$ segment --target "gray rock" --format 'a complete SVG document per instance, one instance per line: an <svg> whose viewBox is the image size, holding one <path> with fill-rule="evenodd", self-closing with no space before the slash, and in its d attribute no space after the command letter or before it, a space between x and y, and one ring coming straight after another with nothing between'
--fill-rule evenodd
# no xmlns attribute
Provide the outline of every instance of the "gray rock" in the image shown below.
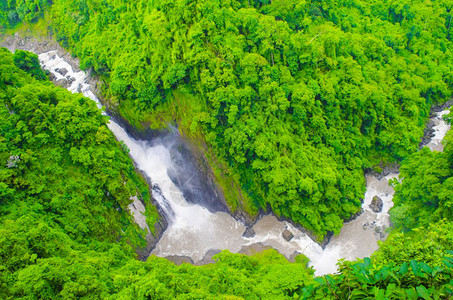
<svg viewBox="0 0 453 300"><path fill-rule="evenodd" d="M363 208L361 208L360 211L359 211L353 215L347 220L344 222L349 222L354 220L358 217L363 213ZM363 199L361 201L363 204Z"/></svg>
<svg viewBox="0 0 453 300"><path fill-rule="evenodd" d="M289 242L290 241L291 241L294 236L293 233L292 233L287 229L285 229L282 234L282 236L285 240Z"/></svg>
<svg viewBox="0 0 453 300"><path fill-rule="evenodd" d="M296 251L293 252L288 259L289 262L294 263L296 261L295 258L302 253L300 252L296 250Z"/></svg>
<svg viewBox="0 0 453 300"><path fill-rule="evenodd" d="M62 87L66 89L70 86L70 84L67 79L63 79L65 78L61 79L60 79L55 82L57 85Z"/></svg>
<svg viewBox="0 0 453 300"><path fill-rule="evenodd" d="M435 130L433 129L435 125L434 121L433 120L429 120L428 125L427 123L426 127L424 131L424 134L422 138L422 143L421 141L420 147L421 147L430 143L431 139L435 136ZM434 118L434 115L433 116Z"/></svg>
<svg viewBox="0 0 453 300"><path fill-rule="evenodd" d="M221 250L217 249L210 249L205 255L202 260L197 263L197 265L202 265L215 263L215 261L212 257L221 252Z"/></svg>
<svg viewBox="0 0 453 300"><path fill-rule="evenodd" d="M368 206L374 211L372 212L378 213L382 211L383 206L383 202L381 198L376 195L377 196L374 196L370 205Z"/></svg>
<svg viewBox="0 0 453 300"><path fill-rule="evenodd" d="M68 70L65 68L63 68L59 69L61 68L56 68L55 71L63 76L65 76L67 74Z"/></svg>
<svg viewBox="0 0 453 300"><path fill-rule="evenodd" d="M246 238L251 238L255 236L256 234L254 230L252 229L254 228L247 228L243 234L242 236Z"/></svg>
<svg viewBox="0 0 453 300"><path fill-rule="evenodd" d="M68 76L66 77L69 83L70 86L76 79L73 77Z"/></svg>
<svg viewBox="0 0 453 300"><path fill-rule="evenodd" d="M51 71L49 74L49 80L53 82L55 82L56 78L56 77Z"/></svg>
<svg viewBox="0 0 453 300"><path fill-rule="evenodd" d="M242 254L251 255L261 252L268 249L272 249L272 247L264 245L263 243L259 242L247 246L243 246L239 252L238 253Z"/></svg>
<svg viewBox="0 0 453 300"><path fill-rule="evenodd" d="M170 256L166 256L165 258L177 265L181 265L183 263L187 263L194 264L194 263L193 259L187 256L172 255Z"/></svg>

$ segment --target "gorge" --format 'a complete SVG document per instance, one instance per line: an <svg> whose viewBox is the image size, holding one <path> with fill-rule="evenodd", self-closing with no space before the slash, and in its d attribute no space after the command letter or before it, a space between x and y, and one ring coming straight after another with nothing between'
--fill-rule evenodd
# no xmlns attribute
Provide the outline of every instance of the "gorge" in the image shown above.
<svg viewBox="0 0 453 300"><path fill-rule="evenodd" d="M374 0L370 1L234 0L13 0L0 2L0 299L407 299L452 299L453 291L453 132L450 128L453 116L453 13L451 1Z"/></svg>
<svg viewBox="0 0 453 300"><path fill-rule="evenodd" d="M315 268L317 276L335 272L337 259L344 258L350 260L369 256L378 248L377 241L385 239L389 221L388 211L392 205L393 190L387 181L398 176L397 172L384 175L366 174L367 188L362 205L363 213L353 220L346 223L338 236L334 236L324 249L307 235L289 222L279 221L272 215L264 215L251 227L256 234L251 237L243 237L246 226L225 212L220 211L213 213L201 206L187 201L180 189L181 185L191 185L191 181L175 184L169 174L175 174L175 165L183 163L178 147L181 143L176 129L171 129L168 134L150 141L137 140L132 137L119 125L112 118L108 126L118 140L122 140L130 150L129 154L133 159L137 167L149 177L153 185L153 195L164 212L169 224L163 235L156 245L152 253L158 256L188 256L195 262L201 261L208 251L227 249L233 252L238 252L244 247L259 243L276 249L288 258L295 253L302 253L310 259L310 265ZM102 107L88 83L88 75L82 71L74 72L71 66L54 51L39 54L42 67L51 72L57 80L66 78L72 81L68 89L73 92L81 92ZM446 110L436 114L434 127L435 135L427 145L432 149L441 150L441 140L450 127L441 119ZM369 207L375 195L382 200L382 211L376 212ZM293 235L292 239L285 240L281 234L288 229ZM183 169L190 173L193 165ZM140 212L136 210L134 214L137 220ZM201 189L195 184L191 189ZM68 71L63 75L58 70Z"/></svg>

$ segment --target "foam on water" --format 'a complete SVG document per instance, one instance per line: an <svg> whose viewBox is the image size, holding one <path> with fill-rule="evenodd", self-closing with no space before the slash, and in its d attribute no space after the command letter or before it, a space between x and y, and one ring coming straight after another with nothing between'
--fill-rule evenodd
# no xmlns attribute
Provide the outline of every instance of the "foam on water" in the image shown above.
<svg viewBox="0 0 453 300"><path fill-rule="evenodd" d="M444 110L436 113L434 117L431 119L434 123L434 136L431 140L426 146L427 147L428 147L432 150L443 151L443 148L442 141L448 131L451 127L451 125L445 122L443 119L444 116L449 113L448 109Z"/></svg>

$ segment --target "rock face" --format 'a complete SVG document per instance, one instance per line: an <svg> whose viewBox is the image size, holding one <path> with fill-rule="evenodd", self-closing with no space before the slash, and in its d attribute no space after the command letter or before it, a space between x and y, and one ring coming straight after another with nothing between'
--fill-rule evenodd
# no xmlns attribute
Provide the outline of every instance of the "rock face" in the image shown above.
<svg viewBox="0 0 453 300"><path fill-rule="evenodd" d="M151 232L150 228L146 222L146 217L144 214L146 209L144 203L136 196L131 197L132 203L128 205L129 212L134 218L135 223L139 225L141 228L147 232L145 239L147 241L147 245L143 248L137 248L136 251L140 260L146 260L150 253L165 230L167 226L167 222L163 216L159 211L160 217L159 221L155 225L155 237Z"/></svg>
<svg viewBox="0 0 453 300"><path fill-rule="evenodd" d="M70 56L72 55L60 46L52 35L46 36L41 37L45 39L38 39L31 36L22 36L18 33L15 33L14 36L8 36L10 35L3 36L0 42L0 46L8 48L12 52L18 49L29 51L39 54L53 50L57 50L59 56L62 57L71 65L75 72L80 71L79 65L79 61L77 58Z"/></svg>
<svg viewBox="0 0 453 300"><path fill-rule="evenodd" d="M400 167L398 163L388 164L390 165L383 165L381 162L380 164L375 167L377 167L381 169L380 171L373 170L371 169L367 169L365 175L370 174L374 176L378 179L380 180L392 173L394 174L399 173L399 167Z"/></svg>
<svg viewBox="0 0 453 300"><path fill-rule="evenodd" d="M288 240L288 242L292 240L294 236L292 232L291 232L287 229L286 229L282 232L282 236L287 242Z"/></svg>
<svg viewBox="0 0 453 300"><path fill-rule="evenodd" d="M247 228L243 234L243 237L247 238L251 238L255 236L256 233L255 232L253 229L254 228L249 228L251 227Z"/></svg>
<svg viewBox="0 0 453 300"><path fill-rule="evenodd" d="M149 233L151 232L149 227L147 223L146 222L146 217L144 214L145 210L146 210L144 205L143 204L138 198L137 196L133 196L130 198L134 201L132 203L128 205L129 210L131 214L134 218L135 223L139 225L142 229L148 231Z"/></svg>
<svg viewBox="0 0 453 300"><path fill-rule="evenodd" d="M424 130L424 134L419 145L420 149L431 142L432 138L435 136L435 132L434 128L436 124L435 123L432 119L430 119L427 124ZM440 112L449 107L453 106L453 100L449 100L441 105L435 105L431 107L430 116L430 118L434 118L436 113Z"/></svg>
<svg viewBox="0 0 453 300"><path fill-rule="evenodd" d="M422 145L427 145L435 135L435 130L433 129L435 125L434 121L430 119L424 131L424 134L422 138L422 143L421 141L420 147L424 146Z"/></svg>
<svg viewBox="0 0 453 300"><path fill-rule="evenodd" d="M168 175L175 184L181 191L188 202L200 205L206 208L213 213L220 211L228 211L227 207L222 199L223 195L209 175L209 166L202 161L202 154L195 153L195 147L187 142L179 131L169 132L167 145L170 150L171 158L173 162L173 168L168 170ZM167 138L165 138L162 140L165 145Z"/></svg>
<svg viewBox="0 0 453 300"><path fill-rule="evenodd" d="M374 211L372 212L378 213L382 211L383 206L383 202L381 198L377 196L374 196L370 205L368 206Z"/></svg>
<svg viewBox="0 0 453 300"><path fill-rule="evenodd" d="M66 76L66 78L68 81L69 85L71 85L76 79L74 77Z"/></svg>

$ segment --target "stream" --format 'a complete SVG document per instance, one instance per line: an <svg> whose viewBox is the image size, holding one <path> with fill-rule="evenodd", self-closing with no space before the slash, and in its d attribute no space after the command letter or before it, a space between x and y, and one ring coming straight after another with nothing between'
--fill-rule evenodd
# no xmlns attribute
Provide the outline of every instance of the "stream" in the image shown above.
<svg viewBox="0 0 453 300"><path fill-rule="evenodd" d="M164 212L169 223L168 227L152 252L152 254L163 257L170 256L188 256L195 262L201 261L208 251L226 249L236 253L244 247L259 243L273 247L288 258L296 252L305 254L310 260L310 265L314 267L316 276L335 272L337 269L336 263L341 258L352 260L369 256L378 248L377 241L385 239L386 235L385 229L389 227L389 210L393 205L392 199L394 190L388 183L389 179L397 177L398 173L391 173L381 178L371 175L366 175L367 188L362 207L364 212L352 221L345 223L339 235L333 237L324 249L304 233L287 221L278 221L276 217L270 214L260 218L253 227L255 235L249 238L244 237L245 225L227 213L221 211L213 213L206 208L196 204L189 203L169 175L181 161L175 161L176 141L179 135L173 134L167 139L154 139L149 141L133 139L115 120L110 120L108 126L118 140L123 141L130 150L130 155L135 162L137 167L151 179L153 195ZM58 55L56 50L39 54L39 59L44 69L48 70L59 80L65 80L71 92L81 92L96 102L99 108L103 107L99 100L91 90L89 83L89 75L82 71L74 72L70 64ZM449 127L441 117L448 111L442 111L433 118L435 135L427 146L434 150L442 151L442 140ZM141 213L144 209L137 199L129 207L138 224L143 228L147 226ZM381 212L376 213L369 207L374 196L381 197L383 205ZM282 233L288 229L294 236L289 242L283 238Z"/></svg>

